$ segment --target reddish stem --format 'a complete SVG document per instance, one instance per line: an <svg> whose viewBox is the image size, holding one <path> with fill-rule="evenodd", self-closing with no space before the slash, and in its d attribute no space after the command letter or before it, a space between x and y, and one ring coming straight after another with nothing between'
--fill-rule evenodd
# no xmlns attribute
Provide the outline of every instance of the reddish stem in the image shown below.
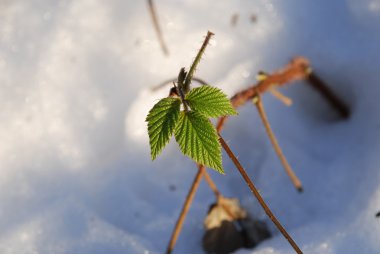
<svg viewBox="0 0 380 254"><path fill-rule="evenodd" d="M178 238L179 234L181 230L186 216L191 205L193 199L195 195L196 190L198 187L205 171L205 168L200 166L198 171L194 179L187 196L179 217L177 221L173 232L169 243L166 252L166 254L170 254L172 251Z"/></svg>
<svg viewBox="0 0 380 254"><path fill-rule="evenodd" d="M240 173L253 194L256 198L264 210L265 212L272 221L282 234L285 237L296 252L297 254L301 254L303 253L295 242L278 220L267 205L257 189L253 183L250 179L245 170L240 163L228 145L223 138L222 138L219 133L219 139L223 148L226 152Z"/></svg>

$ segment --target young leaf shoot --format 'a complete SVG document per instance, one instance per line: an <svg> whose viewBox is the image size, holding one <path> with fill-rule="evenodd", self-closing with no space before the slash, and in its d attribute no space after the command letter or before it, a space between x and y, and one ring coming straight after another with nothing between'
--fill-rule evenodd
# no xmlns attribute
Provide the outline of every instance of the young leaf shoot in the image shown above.
<svg viewBox="0 0 380 254"><path fill-rule="evenodd" d="M192 77L195 71L195 67L199 62L201 57L210 38L213 34L209 32L189 72L182 68L179 73L176 87L179 97L172 97L161 99L150 111L146 119L148 123L148 133L150 141L151 153L152 161L156 158L168 142L173 134L183 153L198 163L214 169L221 173L224 173L222 165L221 145L215 128L211 123L208 118L212 118L237 114L227 97L220 89L208 86L204 86L193 89L189 89ZM180 111L181 103L184 109Z"/></svg>

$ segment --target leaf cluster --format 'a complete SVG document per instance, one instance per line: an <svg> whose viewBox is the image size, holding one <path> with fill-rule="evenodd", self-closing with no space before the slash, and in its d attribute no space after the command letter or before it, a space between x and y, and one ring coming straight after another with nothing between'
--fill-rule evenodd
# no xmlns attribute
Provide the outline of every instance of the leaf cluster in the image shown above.
<svg viewBox="0 0 380 254"><path fill-rule="evenodd" d="M226 96L220 89L209 86L202 86L190 90L189 87L184 85L187 73L182 68L178 78L178 85L176 86L178 97L172 97L164 98L154 105L148 114L146 121L148 124L148 132L150 143L152 160L154 160L168 143L171 137L174 135L182 153L186 155L198 163L214 169L221 173L224 173L222 165L221 147L216 129L212 124L209 119L230 115L236 115L237 113ZM181 104L183 109L181 111Z"/></svg>

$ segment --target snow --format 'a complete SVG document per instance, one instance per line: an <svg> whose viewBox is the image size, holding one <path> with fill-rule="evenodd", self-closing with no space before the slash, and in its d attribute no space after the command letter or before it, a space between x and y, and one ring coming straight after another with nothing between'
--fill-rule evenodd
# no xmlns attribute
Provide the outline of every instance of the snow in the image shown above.
<svg viewBox="0 0 380 254"><path fill-rule="evenodd" d="M176 76L180 68L189 66L207 31L216 33L196 74L230 95L252 84L258 70L273 71L284 65L294 56L303 55L310 59L314 70L351 106L352 114L349 120L341 120L321 98L301 81L281 90L293 99L294 105L286 107L270 95L263 96L269 120L289 161L304 184L305 192L299 195L291 185L271 147L254 107L247 105L240 109L240 115L230 120L223 133L272 209L305 253L347 254L380 252L380 221L374 216L380 209L380 114L378 110L380 53L380 0L301 1L260 0L216 1L155 1L170 56L163 55L151 22L146 1L35 0L31 1L1 1L0 9L0 254L116 253L163 253L187 191L196 172L193 162L181 155L175 143L170 143L156 161L150 162L148 141L144 119L151 106L168 93L167 87L153 93L150 88L166 79ZM224 196L238 197L251 214L267 221L274 236L253 250L241 250L237 253L293 253L291 248L266 217L229 161L225 158L225 176L210 172ZM206 185L202 182L175 249L175 253L202 253L203 220L214 197ZM240 14L235 27L230 26L231 16ZM252 15L258 16L256 23L249 20Z"/></svg>

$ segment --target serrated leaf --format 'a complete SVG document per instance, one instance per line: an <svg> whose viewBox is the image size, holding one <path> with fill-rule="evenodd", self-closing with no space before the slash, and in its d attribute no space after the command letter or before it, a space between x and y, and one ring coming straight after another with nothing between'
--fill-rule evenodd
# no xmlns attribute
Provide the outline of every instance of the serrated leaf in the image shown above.
<svg viewBox="0 0 380 254"><path fill-rule="evenodd" d="M149 112L146 118L146 122L148 122L148 132L150 144L151 152L151 157L153 161L159 154L169 141L171 136L173 135L174 131L179 119L181 101L177 98L164 98L154 105L152 109Z"/></svg>
<svg viewBox="0 0 380 254"><path fill-rule="evenodd" d="M176 140L179 145L182 152L198 163L214 169L223 174L224 174L222 163L221 147L216 130L209 120L206 117L195 111L191 111L187 112L181 112L179 121L175 131L175 136Z"/></svg>
<svg viewBox="0 0 380 254"><path fill-rule="evenodd" d="M236 115L237 113L231 104L229 100L225 94L219 89L214 87L208 86L201 86L193 89L186 95L185 99L192 110L197 111L207 117L214 117L212 118L219 117L229 115Z"/></svg>

